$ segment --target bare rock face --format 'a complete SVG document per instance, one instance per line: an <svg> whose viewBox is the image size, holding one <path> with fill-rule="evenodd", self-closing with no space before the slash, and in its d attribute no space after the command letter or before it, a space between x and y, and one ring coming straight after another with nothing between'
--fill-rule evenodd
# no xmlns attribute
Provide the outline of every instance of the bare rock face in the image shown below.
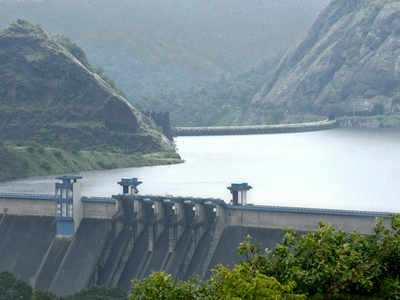
<svg viewBox="0 0 400 300"><path fill-rule="evenodd" d="M50 35L39 27L19 19L0 33L0 138L5 141L22 142L30 139L43 144L69 147L72 143L78 149L93 148L118 148L130 152L171 150L170 146L165 136L158 132L152 120L143 115L127 101L111 83L97 74L95 69L89 65L85 54L80 48L64 37Z"/></svg>
<svg viewBox="0 0 400 300"><path fill-rule="evenodd" d="M280 109L288 114L305 113L311 113L323 115L331 114L342 115L358 113L358 115L375 113L374 111L387 113L399 111L400 91L400 0L334 0L319 17L303 40L283 58L272 81L265 84L252 100L252 106L253 112L275 109Z"/></svg>

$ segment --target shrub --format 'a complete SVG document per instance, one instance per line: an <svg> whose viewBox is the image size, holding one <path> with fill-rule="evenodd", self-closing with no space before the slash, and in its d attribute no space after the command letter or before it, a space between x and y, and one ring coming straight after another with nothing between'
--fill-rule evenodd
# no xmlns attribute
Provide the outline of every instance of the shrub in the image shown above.
<svg viewBox="0 0 400 300"><path fill-rule="evenodd" d="M259 245L254 245L248 240L240 245L239 252L248 263L265 275L275 277L280 283L285 284L292 282L296 283L295 292L311 295L321 294L336 298L340 295L380 296L385 298L396 299L393 295L399 295L400 291L400 216L393 216L391 220L391 228L385 228L382 220L378 220L373 234L368 237L357 232L347 233L324 224L320 223L318 230L309 232L301 235L291 230L287 230L282 242L274 250L263 253Z"/></svg>
<svg viewBox="0 0 400 300"><path fill-rule="evenodd" d="M47 161L41 161L39 164L40 168L45 169L43 170L49 171L51 170L51 166L49 162Z"/></svg>
<svg viewBox="0 0 400 300"><path fill-rule="evenodd" d="M17 280L11 273L6 272L2 272L0 275L0 300L8 300L13 299L26 300L30 300L32 295L32 288L21 280Z"/></svg>

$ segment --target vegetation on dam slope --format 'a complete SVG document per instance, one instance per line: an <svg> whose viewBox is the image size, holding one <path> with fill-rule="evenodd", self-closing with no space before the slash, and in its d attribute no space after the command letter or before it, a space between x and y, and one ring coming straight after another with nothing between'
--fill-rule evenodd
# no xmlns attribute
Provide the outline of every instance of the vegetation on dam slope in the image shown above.
<svg viewBox="0 0 400 300"><path fill-rule="evenodd" d="M400 299L400 216L392 216L390 229L384 226L382 220L378 220L373 234L367 237L357 232L347 233L321 223L319 229L300 235L288 229L281 243L272 250L264 250L256 244L252 244L250 237L238 247L243 260L230 269L220 265L214 270L211 279L201 282L195 279L187 281L176 281L163 272L156 272L141 281L133 279L129 297L119 290L100 287L93 287L64 298L68 300L80 300L103 299L115 300L158 299L181 299L189 300L202 299L206 300L229 299L312 299L316 300L325 299L365 299ZM43 300L58 299L55 295L48 294L35 290L32 294L32 289L24 283L16 280L10 273L0 273L0 300L4 294L27 300Z"/></svg>

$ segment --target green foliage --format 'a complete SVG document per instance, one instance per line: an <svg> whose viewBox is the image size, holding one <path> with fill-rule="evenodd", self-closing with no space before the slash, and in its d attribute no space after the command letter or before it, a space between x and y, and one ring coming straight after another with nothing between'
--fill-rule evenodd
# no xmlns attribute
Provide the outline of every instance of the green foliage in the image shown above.
<svg viewBox="0 0 400 300"><path fill-rule="evenodd" d="M83 289L80 292L64 297L64 300L128 300L128 298L125 292L124 292L118 288L108 288L100 286L94 286L89 288Z"/></svg>
<svg viewBox="0 0 400 300"><path fill-rule="evenodd" d="M9 300L13 299L26 300L31 300L32 292L32 288L24 282L15 278L15 276L10 273L6 272L0 272L0 300Z"/></svg>
<svg viewBox="0 0 400 300"><path fill-rule="evenodd" d="M207 288L203 286L197 281L190 281L186 282L173 280L171 275L169 275L164 272L157 272L153 273L142 281L136 279L132 280L132 284L131 293L129 297L130 300L153 300L161 299L168 300L170 299L183 300L206 299L203 298Z"/></svg>
<svg viewBox="0 0 400 300"><path fill-rule="evenodd" d="M379 296L386 299L400 299L400 216L393 216L390 229L385 228L381 219L377 221L374 234L366 236L357 232L347 233L324 224L320 223L319 229L301 235L288 229L282 242L274 250L263 253L259 245L254 245L248 240L240 245L239 252L248 264L265 275L274 277L281 283L286 284L296 282L296 292L312 295L320 294L335 297L342 295L356 295Z"/></svg>
<svg viewBox="0 0 400 300"><path fill-rule="evenodd" d="M31 300L56 300L58 299L57 296L49 292L45 292L37 289L35 291L34 289Z"/></svg>
<svg viewBox="0 0 400 300"><path fill-rule="evenodd" d="M218 266L213 272L214 274L210 280L204 282L200 282L195 278L188 281L177 281L172 279L172 276L162 272L156 272L151 275L142 281L134 280L131 291L130 300L151 299L162 299L169 300L178 299L186 300L205 299L209 300L228 299L244 299L249 300L254 299L295 300L301 300L306 298L302 295L297 295L292 292L294 285L293 283L285 285L280 284L276 279L266 276L245 262L236 266L231 270L222 266Z"/></svg>
<svg viewBox="0 0 400 300"><path fill-rule="evenodd" d="M97 150L104 151L104 148L119 148L129 153L138 152L148 153L167 150L173 150L169 142L161 138L156 138L158 128L122 98L117 95L122 93L115 87L115 83L104 75L103 71L99 70L100 75L88 73L97 71L89 63L83 50L64 36L54 36L43 31L39 26L35 26L26 21L19 20L0 32L0 41L4 55L0 55L0 68L5 79L0 82L0 119L9 120L0 124L0 138L8 143L20 143L29 147L28 152L33 155L38 145L56 147L71 150ZM40 168L49 172L52 167L44 162Z"/></svg>
<svg viewBox="0 0 400 300"><path fill-rule="evenodd" d="M0 300L128 300L126 293L117 288L96 287L96 286L81 290L80 292L61 298L59 298L55 295L49 292L42 291L38 289L34 289L24 282L15 278L15 276L7 272L0 272Z"/></svg>
<svg viewBox="0 0 400 300"><path fill-rule="evenodd" d="M244 299L249 300L254 299L297 300L306 299L304 295L297 295L293 293L294 283L290 282L284 285L280 283L274 278L261 273L258 269L254 268L254 266L247 263L241 263L230 270L225 267L221 266L214 270L214 276L210 279L209 284L210 293L207 299Z"/></svg>
<svg viewBox="0 0 400 300"><path fill-rule="evenodd" d="M105 169L126 167L173 164L182 162L178 154L174 152L135 153L129 154L111 149L105 149L102 151L79 151L79 147L72 150L67 149L44 147L34 143L29 143L28 146L20 146L0 144L0 181L23 177L44 175L53 173L58 174L97 169Z"/></svg>
<svg viewBox="0 0 400 300"><path fill-rule="evenodd" d="M248 117L247 111L253 97L263 84L271 78L278 61L276 57L265 61L256 68L250 71L228 79L223 76L217 81L208 84L204 86L177 93L170 90L164 91L160 96L138 99L138 103L143 109L151 111L156 107L161 111L167 111L171 112L171 119L173 124L177 126L215 126L237 124L245 124L254 123L254 120ZM283 118L283 111L278 111L274 112L269 112L265 122L274 123L279 123Z"/></svg>

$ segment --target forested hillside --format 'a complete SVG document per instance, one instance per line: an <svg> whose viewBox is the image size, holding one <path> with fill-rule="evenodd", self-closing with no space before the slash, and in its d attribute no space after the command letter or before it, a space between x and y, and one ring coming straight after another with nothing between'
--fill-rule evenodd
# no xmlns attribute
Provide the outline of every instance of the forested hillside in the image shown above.
<svg viewBox="0 0 400 300"><path fill-rule="evenodd" d="M253 97L269 77L271 79L278 62L278 58L265 61L249 71L230 78L222 77L216 81L208 84L203 87L196 87L186 91L172 91L166 92L154 97L144 97L137 100L141 108L145 110L151 110L155 108L161 111L169 111L172 123L176 126L208 126L238 124L251 124L252 120L245 118ZM265 112L270 123L276 123L280 121L282 114L279 112Z"/></svg>
<svg viewBox="0 0 400 300"><path fill-rule="evenodd" d="M26 0L22 1L2 0L0 4L0 27L18 18L23 18L35 24L40 24L45 30L64 35L72 39L84 49L94 66L103 68L106 74L117 82L119 87L132 99L157 96L161 93L175 93L218 80L223 74L226 78L246 72L265 59L269 60L285 50L303 35L329 0L261 0L253 1L231 0L190 0L121 0L117 1L99 0L70 0L66 1L48 0Z"/></svg>
<svg viewBox="0 0 400 300"><path fill-rule="evenodd" d="M17 177L59 172L77 171L84 169L121 167L137 164L141 165L149 163L142 154L161 152L175 154L172 142L163 135L153 119L144 115L133 106L128 101L107 78L102 78L89 63L84 52L75 44L63 37L46 33L40 27L23 20L17 20L0 32L0 159L2 163L0 169L0 180Z"/></svg>

